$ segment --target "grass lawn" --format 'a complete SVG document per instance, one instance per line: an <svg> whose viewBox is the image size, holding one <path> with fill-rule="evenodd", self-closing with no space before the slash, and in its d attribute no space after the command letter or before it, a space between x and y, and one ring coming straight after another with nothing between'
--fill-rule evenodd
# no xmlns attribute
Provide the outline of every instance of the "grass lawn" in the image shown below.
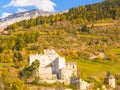
<svg viewBox="0 0 120 90"><path fill-rule="evenodd" d="M120 54L120 48L118 48L110 50L116 54Z"/></svg>
<svg viewBox="0 0 120 90"><path fill-rule="evenodd" d="M81 60L77 59L79 60L73 59L75 60L66 60L69 62L73 62L73 61L77 63L78 73L79 74L80 72L80 77L84 78L85 79L88 77L93 76L97 76L102 75L102 74L107 72L108 71L109 71L114 74L119 73L120 71L120 63L109 61L98 61L98 62L87 60Z"/></svg>
<svg viewBox="0 0 120 90"><path fill-rule="evenodd" d="M98 38L100 37L96 36L91 35L93 36L89 35L85 35L81 34L80 37L86 38L90 39L88 38Z"/></svg>

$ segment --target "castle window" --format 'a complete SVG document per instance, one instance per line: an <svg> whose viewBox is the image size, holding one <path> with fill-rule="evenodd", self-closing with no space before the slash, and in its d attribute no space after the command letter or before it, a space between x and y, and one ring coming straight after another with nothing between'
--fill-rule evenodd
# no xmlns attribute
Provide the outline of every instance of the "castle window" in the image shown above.
<svg viewBox="0 0 120 90"><path fill-rule="evenodd" d="M75 67L76 66L73 66L73 70Z"/></svg>

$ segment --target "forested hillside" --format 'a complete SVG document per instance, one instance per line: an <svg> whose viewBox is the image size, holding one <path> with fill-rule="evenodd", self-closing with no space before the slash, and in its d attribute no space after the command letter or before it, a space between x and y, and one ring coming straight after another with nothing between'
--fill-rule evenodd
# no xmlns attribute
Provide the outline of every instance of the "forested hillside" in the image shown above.
<svg viewBox="0 0 120 90"><path fill-rule="evenodd" d="M103 2L97 3L97 4L82 6L75 8L70 9L67 13L59 14L58 14L54 16L53 15L48 17L46 16L47 17L43 17L41 16L35 19L31 19L26 21L27 20L22 21L18 23L16 23L12 25L8 26L7 30L8 29L14 29L20 26L27 28L31 28L30 27L42 24L52 24L56 22L67 21L68 21L74 24L78 24L82 23L81 24L89 22L89 23L92 22L96 21L97 20L113 19L115 19L113 20L120 18L120 1L118 0L106 0Z"/></svg>
<svg viewBox="0 0 120 90"><path fill-rule="evenodd" d="M4 33L0 35L0 86L4 86L5 90L30 90L30 87L48 86L51 87L59 86L58 82L57 84L51 85L45 83L45 85L39 85L36 80L35 78L34 82L28 84L26 81L27 79L31 79L24 76L24 80L21 74L21 70L22 71L24 67L28 67L29 58L29 54L42 53L44 49L54 49L61 56L65 57L67 62L76 62L78 66L78 77L79 77L89 82L94 84L94 89L99 88L97 87L101 88L104 83L105 76L108 71L112 73L115 77L116 79L116 83L119 87L120 83L120 28L120 4L119 0L106 0L106 1L91 5L82 6L75 8L71 9L67 12L63 14L58 14L54 16L44 17L41 16L34 19L26 20L13 24L7 27L6 30L9 33ZM101 52L104 53L106 57L105 59L100 57L96 59L90 60L90 54L92 53L97 54ZM26 72L30 74L32 73Z"/></svg>

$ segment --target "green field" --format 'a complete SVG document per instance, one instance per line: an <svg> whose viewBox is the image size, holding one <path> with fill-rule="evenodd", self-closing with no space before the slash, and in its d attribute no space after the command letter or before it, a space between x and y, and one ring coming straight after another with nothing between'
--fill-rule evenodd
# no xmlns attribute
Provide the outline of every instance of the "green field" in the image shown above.
<svg viewBox="0 0 120 90"><path fill-rule="evenodd" d="M78 73L81 72L81 77L85 78L90 76L94 76L95 75L96 76L103 73L110 71L110 72L116 74L114 73L119 73L120 71L120 64L118 63L107 61L102 62L104 61L97 61L83 60L68 60L68 62L71 61L73 61L77 63L78 71Z"/></svg>

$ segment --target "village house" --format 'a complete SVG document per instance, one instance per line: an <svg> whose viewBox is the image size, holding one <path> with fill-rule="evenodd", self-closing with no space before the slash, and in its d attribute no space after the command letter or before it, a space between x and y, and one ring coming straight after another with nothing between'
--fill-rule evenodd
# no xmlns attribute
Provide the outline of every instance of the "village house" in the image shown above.
<svg viewBox="0 0 120 90"><path fill-rule="evenodd" d="M105 59L106 57L104 53L100 53L96 54L92 53L90 55L90 59L89 57L90 60L94 59L99 58Z"/></svg>
<svg viewBox="0 0 120 90"><path fill-rule="evenodd" d="M112 75L110 75L106 77L107 83L111 88L116 88L115 79L116 78Z"/></svg>

